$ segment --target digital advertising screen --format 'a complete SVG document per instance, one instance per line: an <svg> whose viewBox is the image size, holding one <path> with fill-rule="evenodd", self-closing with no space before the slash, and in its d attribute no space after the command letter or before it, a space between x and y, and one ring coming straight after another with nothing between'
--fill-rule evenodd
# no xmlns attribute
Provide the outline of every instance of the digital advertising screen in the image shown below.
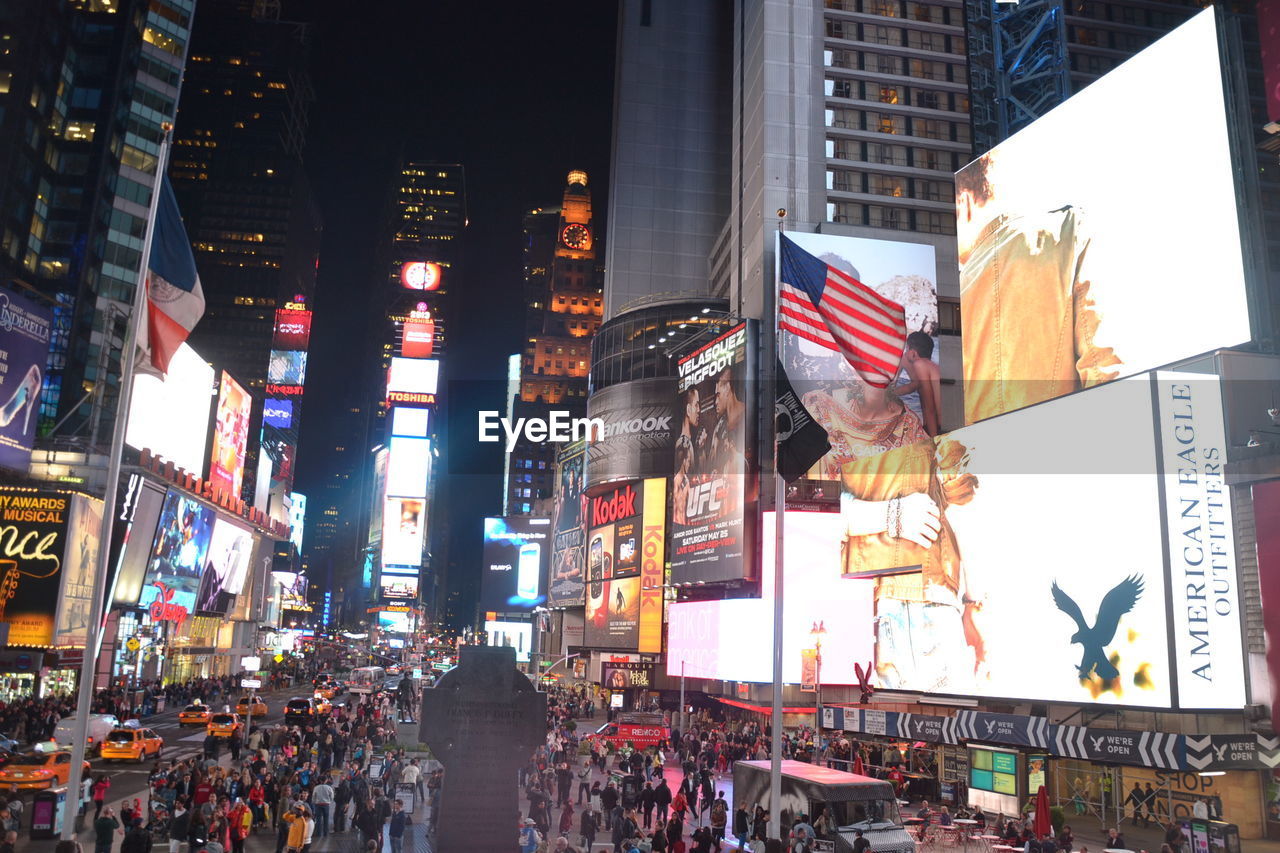
<svg viewBox="0 0 1280 853"><path fill-rule="evenodd" d="M300 573L272 571L272 578L278 584L280 605L281 610L310 610L307 599L308 581L306 576Z"/></svg>
<svg viewBox="0 0 1280 853"><path fill-rule="evenodd" d="M440 264L432 262L418 261L412 261L401 264L400 280L403 287L410 290L427 291L433 291L438 289L442 281L442 269Z"/></svg>
<svg viewBox="0 0 1280 853"><path fill-rule="evenodd" d="M37 413L51 337L52 310L18 293L3 291L0 295L0 402L0 466L27 473L38 421Z"/></svg>
<svg viewBox="0 0 1280 853"><path fill-rule="evenodd" d="M270 353L268 365L268 382L286 386L303 386L305 382L308 355L307 351L285 351L273 349Z"/></svg>
<svg viewBox="0 0 1280 853"><path fill-rule="evenodd" d="M382 517L382 564L387 565L421 566L425 537L425 500L421 498L392 497L385 499Z"/></svg>
<svg viewBox="0 0 1280 853"><path fill-rule="evenodd" d="M667 495L665 478L652 478L641 481L621 484L586 501L587 527L584 646L660 653L665 560Z"/></svg>
<svg viewBox="0 0 1280 853"><path fill-rule="evenodd" d="M956 176L965 416L970 423L1223 347L1251 340L1238 209L1214 9L1203 11L959 171ZM1186 167L1184 151L1196 151L1194 216L1175 215L1186 206L1185 188L1168 176ZM1177 115L1179 146L1153 153L1145 136Z"/></svg>
<svg viewBox="0 0 1280 853"><path fill-rule="evenodd" d="M418 310L412 311L401 325L401 356L409 358L429 358L433 355L436 330L436 322L425 304L419 304Z"/></svg>
<svg viewBox="0 0 1280 853"><path fill-rule="evenodd" d="M302 550L305 525L307 500L306 495L298 492L291 492L290 497L289 524L290 528L290 540L295 546L300 554Z"/></svg>
<svg viewBox="0 0 1280 853"><path fill-rule="evenodd" d="M240 497L243 480L246 448L252 409L252 396L224 370L221 375L220 387L214 425L209 479L215 496L222 494Z"/></svg>
<svg viewBox="0 0 1280 853"><path fill-rule="evenodd" d="M789 381L809 413L826 431L832 449L817 462L788 496L788 506L797 499L835 505L838 499L841 466L853 459L876 454L901 444L928 440L925 410L930 407L941 422L935 394L940 388L940 380L936 382L939 354L936 250L930 245L897 241L792 232L785 237L818 260L841 271L904 307L908 339L902 368L888 389L879 389L865 382L840 353L830 350L784 328L778 334L779 356ZM921 369L921 358L933 369Z"/></svg>
<svg viewBox="0 0 1280 853"><path fill-rule="evenodd" d="M132 606L137 604L142 591L150 561L158 523L167 493L163 487L150 484L139 475L131 475L128 485L121 496L119 512L116 517L117 531L123 526L123 541L119 547L112 596L112 606Z"/></svg>
<svg viewBox="0 0 1280 853"><path fill-rule="evenodd" d="M586 446L583 441L564 446L558 453L556 467L560 487L554 491L553 528L554 532L549 583L547 589L548 604L555 606L570 606L582 603L585 589L585 547L587 515L587 500L584 495L586 456Z"/></svg>
<svg viewBox="0 0 1280 853"><path fill-rule="evenodd" d="M485 625L488 646L504 646L516 649L516 662L529 662L532 640L532 623L527 623L497 620L486 620Z"/></svg>
<svg viewBox="0 0 1280 853"><path fill-rule="evenodd" d="M670 558L672 583L738 581L753 574L748 518L754 504L749 457L754 457L754 417L753 412L756 338L753 324L744 322L677 358L677 391L681 416L674 450Z"/></svg>
<svg viewBox="0 0 1280 853"><path fill-rule="evenodd" d="M874 656L873 605L874 582L845 580L839 573L841 517L836 513L790 511L786 512L783 676L786 683L800 683L802 649L814 647L813 626L823 625L821 683L831 685L857 683L852 664L867 666ZM707 678L760 683L772 680L773 571L763 571L761 598L671 603L669 607L667 672ZM772 567L774 545L775 515L769 511L762 522L763 565Z"/></svg>
<svg viewBox="0 0 1280 853"><path fill-rule="evenodd" d="M377 611L378 628L385 632L407 634L412 632L412 614L406 610L384 610Z"/></svg>
<svg viewBox="0 0 1280 853"><path fill-rule="evenodd" d="M216 380L214 368L184 342L175 352L164 380L141 372L135 377L126 432L126 443L137 450L148 449L156 456L194 474L203 473L206 460L210 412Z"/></svg>
<svg viewBox="0 0 1280 853"><path fill-rule="evenodd" d="M197 592L194 612L198 615L226 615L243 588L254 547L254 537L249 529L220 517L215 519L204 566Z"/></svg>
<svg viewBox="0 0 1280 853"><path fill-rule="evenodd" d="M279 399L269 398L264 401L263 418L263 424L282 430L288 430L293 428L294 401L287 399Z"/></svg>
<svg viewBox="0 0 1280 853"><path fill-rule="evenodd" d="M206 561L216 515L213 508L173 490L169 490L162 507L144 585L138 602L141 607L150 607L153 620L180 623L196 612L196 599L206 567Z"/></svg>
<svg viewBox="0 0 1280 853"><path fill-rule="evenodd" d="M52 643L58 646L85 646L88 636L89 614L93 596L95 573L98 559L103 507L103 501L77 494L72 496L66 539L66 550L62 565L62 580L58 598L58 607Z"/></svg>
<svg viewBox="0 0 1280 853"><path fill-rule="evenodd" d="M521 516L484 519L482 560L483 566L480 603L481 610L497 612L527 611L546 601L544 585L547 574L552 542L551 519Z"/></svg>
<svg viewBox="0 0 1280 853"><path fill-rule="evenodd" d="M638 650L640 634L641 596L641 578L637 575L596 584L590 583L585 607L584 646L591 648L631 651ZM592 594L597 587L603 593L597 597Z"/></svg>
<svg viewBox="0 0 1280 853"><path fill-rule="evenodd" d="M436 359L393 357L388 373L387 392L387 401L393 405L402 406L431 405L435 403L439 387L440 360Z"/></svg>
<svg viewBox="0 0 1280 853"><path fill-rule="evenodd" d="M58 491L0 489L0 517L4 521L3 535L7 544L0 565L0 622L8 626L8 643L18 646L49 646L52 642L59 596L64 582L63 563L68 547L67 539L74 494ZM76 570L84 568L77 563Z"/></svg>
<svg viewBox="0 0 1280 853"><path fill-rule="evenodd" d="M404 576L383 573L380 580L380 589L382 597L386 599L417 599L419 586L419 578L415 576Z"/></svg>
<svg viewBox="0 0 1280 853"><path fill-rule="evenodd" d="M391 495L413 497L426 497L432 455L430 439L393 436L388 443L390 455L386 479L386 494Z"/></svg>
<svg viewBox="0 0 1280 853"><path fill-rule="evenodd" d="M308 350L311 328L312 312L308 310L288 309L277 309L275 316L275 323L272 349L284 351Z"/></svg>
<svg viewBox="0 0 1280 853"><path fill-rule="evenodd" d="M393 407L391 411L392 426L391 435L398 437L423 438L429 437L430 432L430 416L432 410L428 409L401 407Z"/></svg>
<svg viewBox="0 0 1280 853"><path fill-rule="evenodd" d="M680 423L674 378L662 377L623 382L603 388L590 396L587 402L587 417L603 421L604 429L588 443L586 474L588 489L615 482L644 477L670 476L672 470L674 446Z"/></svg>

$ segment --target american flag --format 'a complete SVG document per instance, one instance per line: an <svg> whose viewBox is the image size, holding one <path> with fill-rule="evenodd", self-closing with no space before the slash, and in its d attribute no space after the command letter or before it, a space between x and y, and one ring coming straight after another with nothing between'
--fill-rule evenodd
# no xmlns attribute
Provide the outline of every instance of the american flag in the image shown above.
<svg viewBox="0 0 1280 853"><path fill-rule="evenodd" d="M841 353L867 383L878 388L887 387L898 373L907 335L904 309L849 274L827 264L802 249L784 235L781 239L779 328Z"/></svg>

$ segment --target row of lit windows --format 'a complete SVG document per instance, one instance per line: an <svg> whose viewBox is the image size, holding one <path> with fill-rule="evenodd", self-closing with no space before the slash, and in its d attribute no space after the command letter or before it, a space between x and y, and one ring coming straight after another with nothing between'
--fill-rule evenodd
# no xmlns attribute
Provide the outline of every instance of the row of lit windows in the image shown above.
<svg viewBox="0 0 1280 853"><path fill-rule="evenodd" d="M911 28L893 27L874 24L864 24L838 19L826 19L826 37L897 47L905 47L917 50L963 55L967 52L963 35L950 35Z"/></svg>
<svg viewBox="0 0 1280 853"><path fill-rule="evenodd" d="M876 173L867 173L844 170L829 170L827 174L827 188L836 191L871 194L951 203L954 198L954 185L952 181L928 180Z"/></svg>
<svg viewBox="0 0 1280 853"><path fill-rule="evenodd" d="M970 104L967 92L953 92L924 89L893 84L876 83L857 80L836 78L825 81L825 90L828 97L837 97L855 100L877 102L884 104L954 112L969 114ZM839 110L827 110L827 126L845 126L839 123L842 117Z"/></svg>
<svg viewBox="0 0 1280 853"><path fill-rule="evenodd" d="M915 232L945 234L955 234L955 214L931 211L922 211L850 202L835 201L827 203L827 219L833 222Z"/></svg>
<svg viewBox="0 0 1280 853"><path fill-rule="evenodd" d="M848 129L916 137L927 139L966 143L970 142L970 128L968 123L906 116L894 113L869 111L845 110L844 128ZM827 139L827 157L837 156L834 151L834 140Z"/></svg>
<svg viewBox="0 0 1280 853"><path fill-rule="evenodd" d="M936 149L896 144L869 142L847 139L835 139L830 147L831 152L828 156L834 159L906 167L951 173L959 170L968 160L968 152L945 151Z"/></svg>
<svg viewBox="0 0 1280 853"><path fill-rule="evenodd" d="M840 48L832 48L824 53L826 64L833 67L854 70L963 84L967 83L967 67L962 63L912 58L889 54Z"/></svg>
<svg viewBox="0 0 1280 853"><path fill-rule="evenodd" d="M934 3L897 0L825 0L826 8L831 9L932 23L959 26L964 26L963 9Z"/></svg>

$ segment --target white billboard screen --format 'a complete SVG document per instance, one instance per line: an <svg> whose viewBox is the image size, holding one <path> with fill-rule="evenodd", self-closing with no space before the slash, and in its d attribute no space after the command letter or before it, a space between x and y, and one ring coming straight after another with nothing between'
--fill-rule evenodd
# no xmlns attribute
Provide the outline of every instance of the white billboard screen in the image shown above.
<svg viewBox="0 0 1280 853"><path fill-rule="evenodd" d="M385 500L383 515L382 546L382 561L384 565L420 566L425 534L425 501L420 498L393 497Z"/></svg>
<svg viewBox="0 0 1280 853"><path fill-rule="evenodd" d="M488 646L508 646L515 649L517 662L529 662L532 642L532 623L526 623L496 620L486 620L485 626Z"/></svg>
<svg viewBox="0 0 1280 853"><path fill-rule="evenodd" d="M392 357L391 362L387 390L391 392L423 393L432 394L438 393L440 362L436 359L419 359L399 357Z"/></svg>
<svg viewBox="0 0 1280 853"><path fill-rule="evenodd" d="M1245 274L1214 11L1208 8L956 173L965 410L968 423L1251 339ZM1177 145L1152 146L1152 133L1176 123Z"/></svg>
<svg viewBox="0 0 1280 853"><path fill-rule="evenodd" d="M431 457L431 444L429 439L412 438L393 436L389 443L390 455L386 478L386 494L396 496L425 497Z"/></svg>
<svg viewBox="0 0 1280 853"><path fill-rule="evenodd" d="M206 458L210 410L214 402L215 370L186 343L180 345L170 362L169 370L164 380L142 373L135 377L126 435L127 444L136 449L150 449L153 454L191 473L203 475Z"/></svg>

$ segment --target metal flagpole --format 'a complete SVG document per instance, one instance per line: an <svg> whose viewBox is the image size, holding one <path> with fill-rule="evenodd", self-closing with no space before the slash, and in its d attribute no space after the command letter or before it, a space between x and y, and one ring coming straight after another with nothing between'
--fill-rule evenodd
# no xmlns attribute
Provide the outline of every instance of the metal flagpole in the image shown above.
<svg viewBox="0 0 1280 853"><path fill-rule="evenodd" d="M781 815L781 763L783 728L783 606L785 483L778 470L778 450L776 416L773 420L773 467L775 523L774 576L772 721L770 762L769 837L782 840ZM778 381L777 368L780 358L777 321L778 313L778 284L780 259L776 250L773 288L765 291L772 296L767 314L771 323L772 356L767 363L770 381L764 384L769 398L764 401L765 411L773 412L776 405ZM778 233L783 233L787 210L779 208Z"/></svg>
<svg viewBox="0 0 1280 853"><path fill-rule="evenodd" d="M140 267L121 355L121 377L109 456L98 554L85 649L81 667L67 795L75 798L76 809L66 807L60 837L64 840L74 840L74 819L81 803L82 769L86 751L88 719L91 709L98 658L103 642L109 562L118 485L121 473L123 449L134 381L137 339L145 302L146 285L157 210L169 154L172 127L167 127L159 149L155 180L142 249ZM108 330L104 330L103 346L109 346Z"/></svg>

